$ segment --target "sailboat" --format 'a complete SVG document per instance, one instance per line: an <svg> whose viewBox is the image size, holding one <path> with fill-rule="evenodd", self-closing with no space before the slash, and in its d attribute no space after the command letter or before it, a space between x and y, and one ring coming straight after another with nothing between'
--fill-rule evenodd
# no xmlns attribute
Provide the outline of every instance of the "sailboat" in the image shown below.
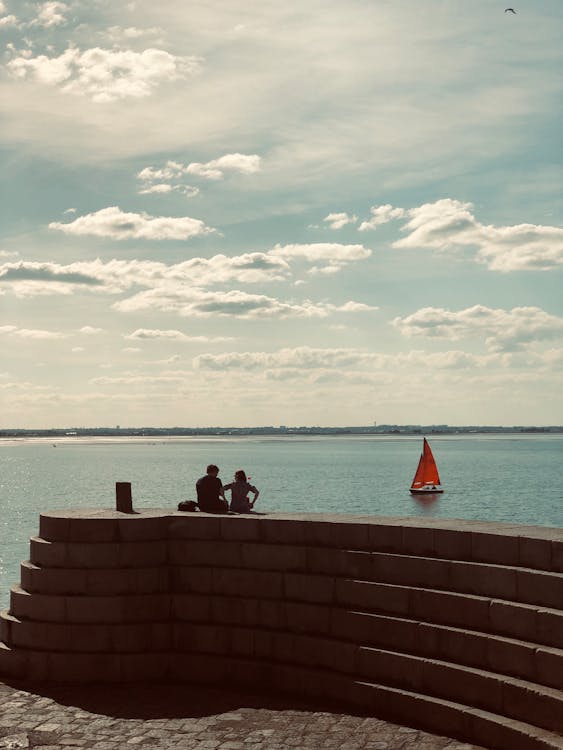
<svg viewBox="0 0 563 750"><path fill-rule="evenodd" d="M443 493L436 464L431 449L425 437L423 440L423 448L418 465L410 490L411 494Z"/></svg>

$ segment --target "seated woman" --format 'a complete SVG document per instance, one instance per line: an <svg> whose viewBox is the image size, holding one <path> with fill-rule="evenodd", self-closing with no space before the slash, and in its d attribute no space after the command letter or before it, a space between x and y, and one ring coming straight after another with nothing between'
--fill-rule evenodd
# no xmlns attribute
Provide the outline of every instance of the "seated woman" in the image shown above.
<svg viewBox="0 0 563 750"><path fill-rule="evenodd" d="M244 470L237 470L235 473L235 481L229 484L224 485L223 489L226 490L230 489L232 493L231 496L230 511L238 513L247 513L251 511L259 495L259 490L248 482ZM254 493L253 500L249 502L248 495L249 492Z"/></svg>

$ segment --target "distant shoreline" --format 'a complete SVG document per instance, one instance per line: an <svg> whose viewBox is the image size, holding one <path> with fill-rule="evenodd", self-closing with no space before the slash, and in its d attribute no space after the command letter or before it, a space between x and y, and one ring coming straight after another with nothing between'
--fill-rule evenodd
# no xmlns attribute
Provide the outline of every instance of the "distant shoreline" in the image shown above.
<svg viewBox="0 0 563 750"><path fill-rule="evenodd" d="M125 432L119 434L98 432L74 434L61 432L44 434L35 431L8 435L0 433L0 446L35 445L76 445L114 445L127 443L141 445L163 445L195 441L224 442L243 438L270 440L304 440L318 438L345 438L354 439L369 438L383 440L420 439L424 436L435 439L462 438L480 437L485 438L519 438L563 436L562 428L540 429L531 430L506 429L502 430L483 429L436 431L366 432L322 431L270 432L232 431L206 431L183 434L161 432L157 433L141 434L137 431Z"/></svg>
<svg viewBox="0 0 563 750"><path fill-rule="evenodd" d="M484 425L466 426L434 425L370 425L364 426L331 427L305 426L292 427L288 426L242 427L144 427L138 428L80 427L41 429L0 429L0 440L43 439L51 440L92 438L154 438L220 437L267 436L347 436L422 436L490 434L508 435L515 434L563 434L563 426L488 426Z"/></svg>

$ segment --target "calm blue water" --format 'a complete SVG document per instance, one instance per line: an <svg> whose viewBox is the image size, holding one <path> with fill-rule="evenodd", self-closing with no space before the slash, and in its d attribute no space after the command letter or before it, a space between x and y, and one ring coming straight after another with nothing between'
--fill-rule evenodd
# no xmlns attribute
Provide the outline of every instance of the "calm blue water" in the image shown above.
<svg viewBox="0 0 563 750"><path fill-rule="evenodd" d="M115 481L132 481L135 507L176 507L178 500L194 498L193 484L210 462L220 465L223 482L231 481L235 469L244 468L261 491L258 510L362 513L366 514L427 516L513 522L563 527L563 435L472 436L439 436L430 440L446 493L430 507L412 498L408 491L418 460L423 440L417 437L377 437L197 438L143 442L133 440L86 442L71 439L65 442L28 441L0 443L0 607L7 603L9 586L19 581L19 561L28 557L28 538L38 532L38 513L43 510L68 507L114 507Z"/></svg>

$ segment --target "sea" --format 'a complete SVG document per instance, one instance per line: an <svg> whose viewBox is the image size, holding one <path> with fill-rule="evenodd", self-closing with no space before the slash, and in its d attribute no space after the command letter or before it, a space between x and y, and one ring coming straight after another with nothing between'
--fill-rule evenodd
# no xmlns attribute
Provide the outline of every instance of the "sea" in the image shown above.
<svg viewBox="0 0 563 750"><path fill-rule="evenodd" d="M409 490L422 448L422 436L350 435L324 436L223 436L168 438L68 438L53 440L25 438L0 440L0 608L7 606L10 586L19 582L19 562L28 558L29 537L38 533L40 512L65 508L110 508L115 506L115 481L131 482L135 508L176 508L178 501L195 498L194 484L210 462L219 465L222 482L231 482L235 470L243 468L260 491L256 511L323 512L484 520L563 527L563 434L464 434L428 436L445 492L431 502L411 496Z"/></svg>

